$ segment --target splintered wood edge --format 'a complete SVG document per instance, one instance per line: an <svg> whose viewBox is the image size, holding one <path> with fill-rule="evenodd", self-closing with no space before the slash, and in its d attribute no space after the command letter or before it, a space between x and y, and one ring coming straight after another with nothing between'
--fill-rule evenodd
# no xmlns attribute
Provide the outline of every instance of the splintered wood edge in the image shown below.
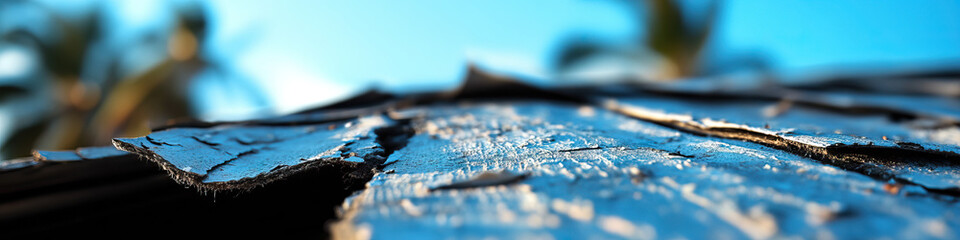
<svg viewBox="0 0 960 240"><path fill-rule="evenodd" d="M363 180L363 176L353 176L355 172L373 171L374 166L366 163L344 161L344 157L340 157L321 159L301 163L294 165L281 167L258 175L252 178L245 178L223 182L219 182L207 183L202 181L204 176L183 170L178 168L162 157L151 151L135 146L132 144L114 139L112 142L117 149L132 153L142 158L144 158L160 166L173 180L179 184L197 188L202 191L249 190L264 186L272 182L280 180L292 175L311 170L330 167L339 169L342 174L341 178L346 183Z"/></svg>

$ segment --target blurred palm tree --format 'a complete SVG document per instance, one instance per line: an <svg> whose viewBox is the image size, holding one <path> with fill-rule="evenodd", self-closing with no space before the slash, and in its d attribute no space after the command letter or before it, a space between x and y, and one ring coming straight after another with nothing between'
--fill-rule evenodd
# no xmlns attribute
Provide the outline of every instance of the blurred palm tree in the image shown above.
<svg viewBox="0 0 960 240"><path fill-rule="evenodd" d="M189 101L188 87L201 71L224 72L223 66L203 54L202 46L206 36L208 24L206 10L201 4L189 4L177 7L172 30L148 33L129 46L107 46L103 11L100 5L78 15L64 16L39 3L28 1L0 1L0 15L15 16L0 19L0 59L11 54L23 56L15 62L33 64L34 68L20 68L16 74L0 75L0 113L16 117L5 139L0 139L0 159L28 155L32 149L72 149L80 146L107 145L112 137L147 135L152 126L160 125L171 119L194 117L196 113ZM130 60L129 54L139 49L155 53L160 58L145 65ZM244 87L248 97L260 103L266 102L261 92L241 79L228 79Z"/></svg>
<svg viewBox="0 0 960 240"><path fill-rule="evenodd" d="M573 40L562 47L554 67L561 75L575 71L589 60L605 55L613 55L635 63L637 68L642 70L643 80L672 80L687 77L696 76L702 73L700 66L702 53L705 45L711 34L718 7L716 1L708 1L701 16L693 16L684 11L678 1L670 0L632 0L626 2L638 17L638 22L643 22L639 25L645 28L645 37L638 39L635 44L625 49L602 43L580 39Z"/></svg>

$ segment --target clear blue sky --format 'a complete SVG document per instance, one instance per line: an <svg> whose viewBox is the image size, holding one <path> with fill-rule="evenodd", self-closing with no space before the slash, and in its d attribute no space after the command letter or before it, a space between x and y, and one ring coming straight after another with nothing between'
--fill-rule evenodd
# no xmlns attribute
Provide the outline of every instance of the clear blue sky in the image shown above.
<svg viewBox="0 0 960 240"><path fill-rule="evenodd" d="M637 24L631 12L616 1L581 0L537 1L329 1L276 1L266 5L261 1L218 0L211 3L216 19L215 42L229 42L248 37L253 38L242 48L221 49L223 54L238 57L238 66L266 82L291 81L315 82L308 85L330 90L319 92L331 98L279 100L291 109L300 104L327 101L375 84L390 86L420 85L449 86L456 83L468 60L502 71L515 72L536 77L547 77L551 59L561 40L574 34L592 34L614 41L627 41L634 35ZM759 52L770 58L775 67L785 73L800 73L841 65L880 64L960 60L960 1L919 1L791 0L776 1L750 0L724 2L711 48L711 58L717 61L745 52ZM296 94L296 89L282 88L277 95ZM299 83L290 88L302 89Z"/></svg>
<svg viewBox="0 0 960 240"><path fill-rule="evenodd" d="M355 0L349 1L280 0L276 1L232 0L214 0L209 3L213 19L212 38L209 44L215 55L239 72L259 81L274 100L280 113L340 99L374 85L384 87L450 87L457 83L468 61L499 71L517 73L538 78L548 78L551 60L562 39L578 34L592 36L614 42L627 42L637 34L637 23L632 13L617 0L443 1L428 0L388 1ZM710 60L724 62L741 55L761 53L783 74L802 74L840 66L883 64L894 67L939 62L960 62L960 1L932 0L927 1L891 0L860 1L856 0L736 0L723 2L716 33L710 43ZM112 9L114 30L131 33L144 32L170 17L162 11L167 2L148 0L107 2ZM50 5L68 9L77 8L61 1L52 1Z"/></svg>
<svg viewBox="0 0 960 240"><path fill-rule="evenodd" d="M766 53L781 71L794 74L842 65L868 65L875 64L908 65L915 63L923 64L933 62L960 62L960 1L933 0L925 1L896 1L888 0L868 1L846 0L786 0L770 1L754 0L750 1L730 1L725 7L714 44L719 47L714 54L722 60L724 55L731 55L739 51L758 51Z"/></svg>
<svg viewBox="0 0 960 240"><path fill-rule="evenodd" d="M213 1L211 6L215 11L215 42L229 42L251 37L247 46L218 49L219 54L236 56L239 67L268 82L294 81L299 84L281 86L277 91L286 94L306 94L316 92L333 97L342 97L375 84L384 87L426 86L449 87L457 83L468 61L503 70L539 76L546 74L545 63L553 52L559 39L573 33L584 33L626 40L634 33L630 13L613 2L568 0L507 1L353 1L277 1L266 5L261 1ZM301 104L311 102L300 99L279 99L282 103ZM304 85L314 87L307 90Z"/></svg>

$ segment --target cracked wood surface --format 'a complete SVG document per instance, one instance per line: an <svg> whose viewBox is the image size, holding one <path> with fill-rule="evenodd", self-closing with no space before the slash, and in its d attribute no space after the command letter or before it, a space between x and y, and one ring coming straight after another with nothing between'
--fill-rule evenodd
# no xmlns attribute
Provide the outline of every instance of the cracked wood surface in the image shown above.
<svg viewBox="0 0 960 240"><path fill-rule="evenodd" d="M883 181L796 154L755 143L699 135L639 120L597 107L536 102L426 107L409 110L421 112L422 118L413 122L416 133L405 147L390 155L382 172L376 174L365 189L346 201L344 219L333 228L334 236L344 238L522 238L628 238L641 239L664 238L763 238L780 237L829 238L919 237L924 238L954 238L960 223L959 212L954 197L931 192L922 187ZM494 186L430 191L500 170L527 175L524 181ZM930 169L905 168L900 170L921 175L931 171L926 177L937 183L949 183L959 178L954 167Z"/></svg>

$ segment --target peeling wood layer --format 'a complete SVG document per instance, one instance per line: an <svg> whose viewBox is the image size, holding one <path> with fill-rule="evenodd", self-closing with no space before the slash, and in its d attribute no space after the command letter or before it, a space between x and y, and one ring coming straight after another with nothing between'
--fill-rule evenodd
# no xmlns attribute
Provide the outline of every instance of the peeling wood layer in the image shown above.
<svg viewBox="0 0 960 240"><path fill-rule="evenodd" d="M266 184L293 173L321 165L334 165L355 169L359 172L370 170L383 162L385 151L378 143L375 130L390 125L391 120L381 116L369 116L353 120L337 121L321 124L309 124L288 126L226 125L208 128L174 128L156 132L141 138L115 139L114 143L119 149L139 154L158 164L179 182L204 189L216 190L231 189L247 189ZM358 157L361 161L351 161Z"/></svg>
<svg viewBox="0 0 960 240"><path fill-rule="evenodd" d="M629 98L607 101L606 108L633 117L696 134L744 140L763 144L799 155L816 159L828 164L883 180L892 180L918 185L952 195L960 195L960 146L952 142L930 137L924 133L944 131L948 134L957 127L942 129L915 129L907 122L893 121L882 115L850 116L800 107L795 107L779 117L764 114L764 105L770 106L777 103L765 103L761 101L741 102L710 102L678 99L649 98ZM960 139L960 133L953 136Z"/></svg>
<svg viewBox="0 0 960 240"><path fill-rule="evenodd" d="M329 237L323 223L335 217L335 208L348 195L363 185L371 174L368 168L361 168L348 164L341 166L335 164L319 165L296 170L286 169L284 175L270 182L269 188L205 191L186 187L176 182L156 164L110 146L104 147L83 148L73 151L36 151L34 157L1 162L0 169L0 227L7 238L49 238L81 235L127 237L150 232L151 237L170 238L184 237L185 232L168 230L158 231L157 228L172 229L185 226L201 226L205 229L245 229L241 231L203 231L191 230L188 235L196 237L224 238L260 236L273 236L283 229L281 235L320 238ZM238 137L238 142L249 144L263 143L257 135L254 139ZM166 143L160 138L144 139L165 146L185 146L184 144ZM353 153L377 152L375 148L353 151ZM359 148L362 144L350 144ZM360 164L367 164L361 159Z"/></svg>

